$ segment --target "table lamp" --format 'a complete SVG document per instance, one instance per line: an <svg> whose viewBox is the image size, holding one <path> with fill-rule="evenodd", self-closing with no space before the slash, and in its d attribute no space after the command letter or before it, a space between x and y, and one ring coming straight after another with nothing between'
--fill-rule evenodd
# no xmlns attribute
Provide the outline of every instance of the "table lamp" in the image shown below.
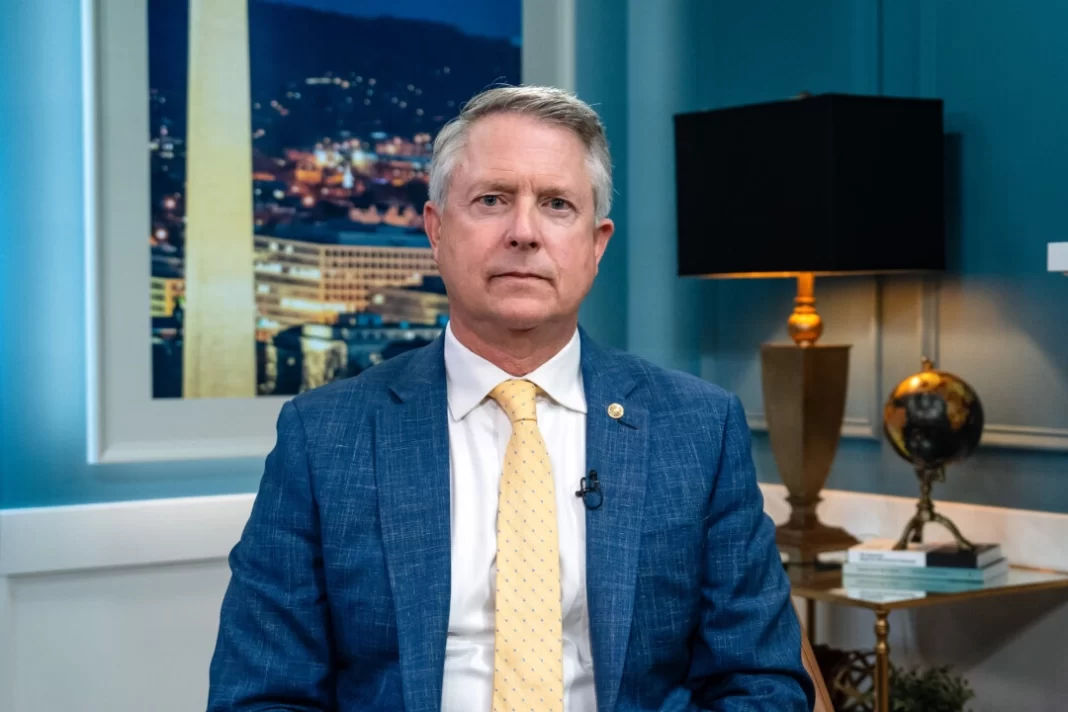
<svg viewBox="0 0 1068 712"><path fill-rule="evenodd" d="M777 543L792 562L811 563L823 552L845 549L858 541L846 531L820 523L816 510L838 446L846 402L850 346L817 343L824 327L815 306L814 285L816 277L944 270L943 151L942 101L938 100L830 94L800 95L794 99L675 115L678 275L689 277L788 277L797 279L797 295L787 323L792 343L761 346L761 375L768 436L791 509L789 520L777 528Z"/></svg>

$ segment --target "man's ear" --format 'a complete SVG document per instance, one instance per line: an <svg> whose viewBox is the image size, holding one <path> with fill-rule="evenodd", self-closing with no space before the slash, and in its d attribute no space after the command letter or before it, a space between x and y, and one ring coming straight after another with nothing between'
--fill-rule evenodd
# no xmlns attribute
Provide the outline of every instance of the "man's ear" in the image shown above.
<svg viewBox="0 0 1068 712"><path fill-rule="evenodd" d="M424 206L423 214L424 224L424 228L430 242L433 256L435 261L437 261L441 226L441 213L438 207L432 201L427 201Z"/></svg>
<svg viewBox="0 0 1068 712"><path fill-rule="evenodd" d="M611 219L605 218L600 221L595 229L595 253L596 263L598 266L601 259L606 250L608 243L614 232L614 223Z"/></svg>

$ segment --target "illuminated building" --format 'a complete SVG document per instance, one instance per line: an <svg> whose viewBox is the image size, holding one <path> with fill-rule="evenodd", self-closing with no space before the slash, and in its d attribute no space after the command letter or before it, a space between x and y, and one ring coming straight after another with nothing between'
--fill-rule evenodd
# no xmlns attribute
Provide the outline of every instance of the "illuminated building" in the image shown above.
<svg viewBox="0 0 1068 712"><path fill-rule="evenodd" d="M184 280L177 278L151 277L151 317L168 317L172 316L177 300L184 295Z"/></svg>
<svg viewBox="0 0 1068 712"><path fill-rule="evenodd" d="M376 152L381 156L406 156L410 157L419 156L424 156L429 157L430 151L430 146L428 142L424 140L414 142L408 141L398 136L395 136L390 139L385 141L380 141L376 146ZM423 134L416 137L422 139Z"/></svg>
<svg viewBox="0 0 1068 712"><path fill-rule="evenodd" d="M317 164L305 161L298 165L294 173L294 179L299 183L314 185L321 183L323 179L323 172Z"/></svg>
<svg viewBox="0 0 1068 712"><path fill-rule="evenodd" d="M372 293L388 287L420 287L426 277L436 277L438 272L424 235L390 231L386 234L359 235L340 243L326 244L258 235L254 239L254 261L256 298L258 315L257 338L263 340L288 327L309 324L335 324L340 314L367 311Z"/></svg>
<svg viewBox="0 0 1068 712"><path fill-rule="evenodd" d="M410 287L385 287L373 291L367 311L380 315L385 323L435 324L448 314L448 300L440 277L427 277L421 289L414 289Z"/></svg>
<svg viewBox="0 0 1068 712"><path fill-rule="evenodd" d="M376 314L343 314L333 326L311 324L290 327L280 332L270 341L257 343L257 357L259 373L259 393L264 394L296 394L342 378L351 377L401 352L427 344L439 335L445 323L417 326L385 322Z"/></svg>

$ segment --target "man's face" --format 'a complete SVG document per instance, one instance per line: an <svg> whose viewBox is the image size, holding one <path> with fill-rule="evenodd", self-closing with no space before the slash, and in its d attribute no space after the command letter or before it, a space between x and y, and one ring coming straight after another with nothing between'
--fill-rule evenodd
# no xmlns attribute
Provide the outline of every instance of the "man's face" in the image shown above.
<svg viewBox="0 0 1068 712"><path fill-rule="evenodd" d="M580 304L592 285L597 268L614 228L610 220L595 221L594 199L583 142L568 129L516 114L494 114L476 121L470 128L466 142L453 169L444 207L427 203L424 212L427 233L449 296L451 319L460 319L471 329L476 323L519 331L576 319Z"/></svg>

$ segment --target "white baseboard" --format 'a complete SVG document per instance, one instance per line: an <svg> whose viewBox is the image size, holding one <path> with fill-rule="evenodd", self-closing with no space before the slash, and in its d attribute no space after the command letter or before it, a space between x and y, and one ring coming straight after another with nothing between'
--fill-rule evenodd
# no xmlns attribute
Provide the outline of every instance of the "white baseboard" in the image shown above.
<svg viewBox="0 0 1068 712"><path fill-rule="evenodd" d="M226 558L239 537L252 507L254 494L229 495L149 500L0 511L0 576L8 576L145 565L158 565Z"/></svg>
<svg viewBox="0 0 1068 712"><path fill-rule="evenodd" d="M1013 564L1068 571L1068 515L1044 512L940 501L936 501L935 509L953 521L965 536L974 541L999 543L1006 556ZM827 524L842 527L859 539L878 537L898 537L915 511L917 499L834 490L824 490L817 512L821 520ZM761 483L766 512L778 524L787 520L790 509L786 501L787 491L783 485ZM932 542L951 539L947 531L939 525L930 525L925 530L925 539Z"/></svg>

